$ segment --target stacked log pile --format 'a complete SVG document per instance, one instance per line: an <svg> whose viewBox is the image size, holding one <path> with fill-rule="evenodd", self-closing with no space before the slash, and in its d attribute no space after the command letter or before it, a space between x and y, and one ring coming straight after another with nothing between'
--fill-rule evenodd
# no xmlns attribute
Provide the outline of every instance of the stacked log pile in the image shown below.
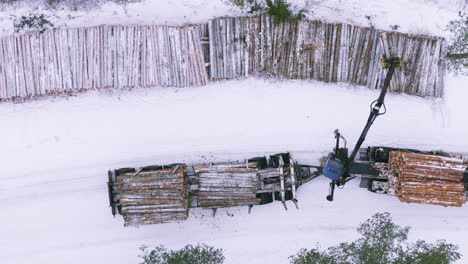
<svg viewBox="0 0 468 264"><path fill-rule="evenodd" d="M203 208L209 208L213 209L218 208L260 204L261 199L255 197L258 189L259 181L255 162L247 163L226 163L206 165L199 165L194 168L199 178L199 187L197 195L199 205Z"/></svg>
<svg viewBox="0 0 468 264"><path fill-rule="evenodd" d="M181 27L159 26L136 26L104 25L95 27L83 28L71 28L53 29L40 33L8 37L0 39L0 100L33 97L56 94L70 93L99 88L104 88L166 86L183 87L204 85L208 83L208 77L205 65L204 54L201 39L205 34L206 26L198 25Z"/></svg>
<svg viewBox="0 0 468 264"><path fill-rule="evenodd" d="M230 79L266 73L282 78L299 79L312 79L327 82L344 82L366 86L372 89L381 89L385 73L380 64L382 56L403 58L404 66L397 69L390 85L390 91L429 97L443 97L446 45L444 38L399 33L345 24L326 23L319 21L296 20L275 25L272 18L266 15L248 17L216 18L207 24L178 27L165 26L105 25L96 27L51 29L41 33L7 37L0 39L0 100L7 100L57 94L72 93L91 89L117 87L140 87L163 86L183 87L205 85L211 80Z"/></svg>
<svg viewBox="0 0 468 264"><path fill-rule="evenodd" d="M142 171L135 173L125 173L117 176L114 185L115 195L120 197L118 202L119 210L125 221L125 225L136 225L162 223L187 219L188 215L188 191L184 168L179 168L175 169L168 169L149 171Z"/></svg>
<svg viewBox="0 0 468 264"><path fill-rule="evenodd" d="M408 202L433 204L447 206L462 206L465 202L465 189L462 180L465 166L461 157L448 157L444 156L415 153L411 153L400 151L391 151L389 161L389 174L394 178L389 180L390 188L395 190L395 193L401 201Z"/></svg>
<svg viewBox="0 0 468 264"><path fill-rule="evenodd" d="M108 188L109 200L113 215L119 214L123 216L126 225L137 225L161 223L187 219L189 207L200 207L208 209L214 209L214 214L218 208L241 206L249 206L249 212L253 205L270 203L274 199L281 200L287 211L285 200L292 200L297 207L296 189L301 183L319 175L319 171L312 173L307 165L306 171L294 161L289 153L281 153L265 157L257 157L249 159L244 162L232 162L191 165L179 163L162 166L148 166L141 168L122 168L108 171Z"/></svg>
<svg viewBox="0 0 468 264"><path fill-rule="evenodd" d="M217 18L209 22L211 79L229 79L267 73L281 78L298 79L312 79L327 82L344 82L366 86L372 89L378 89L382 87L386 72L379 64L383 55L390 57L400 56L405 65L397 69L390 85L390 92L400 92L427 97L443 97L446 48L446 43L443 38L399 33L345 24L337 24L303 20L286 22L275 26L272 18L266 15L228 18Z"/></svg>

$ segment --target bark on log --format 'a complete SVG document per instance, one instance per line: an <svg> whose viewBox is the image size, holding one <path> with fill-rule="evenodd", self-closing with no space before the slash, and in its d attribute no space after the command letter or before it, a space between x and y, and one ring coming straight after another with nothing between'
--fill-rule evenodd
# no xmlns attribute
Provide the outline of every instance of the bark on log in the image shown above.
<svg viewBox="0 0 468 264"><path fill-rule="evenodd" d="M391 188L401 201L421 203L427 203L448 206L461 206L465 201L465 186L461 181L463 177L464 168L462 157L449 157L437 155L431 155L416 153L411 153L400 151L391 151L389 159L389 175L392 175L389 179Z"/></svg>

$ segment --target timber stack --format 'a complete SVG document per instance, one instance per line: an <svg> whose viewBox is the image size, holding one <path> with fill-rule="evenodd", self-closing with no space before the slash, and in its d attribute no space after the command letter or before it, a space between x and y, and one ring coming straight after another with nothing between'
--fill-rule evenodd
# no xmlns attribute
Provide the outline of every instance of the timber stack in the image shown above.
<svg viewBox="0 0 468 264"><path fill-rule="evenodd" d="M225 163L195 166L195 171L198 175L199 179L199 187L197 196L200 207L213 209L218 208L240 206L250 206L260 204L261 199L255 197L258 190L259 181L257 175L256 162L247 162L245 163Z"/></svg>
<svg viewBox="0 0 468 264"><path fill-rule="evenodd" d="M154 166L141 169L137 171L131 169L121 174L117 171L113 185L114 196L118 196L117 206L125 221L125 225L132 225L162 223L188 219L188 192L187 183L185 177L185 168L181 167L169 168L159 168Z"/></svg>
<svg viewBox="0 0 468 264"><path fill-rule="evenodd" d="M296 190L300 185L318 176L321 172L317 167L297 164L288 153L279 153L272 156L251 158L243 162L231 162L188 165L179 163L163 166L149 166L141 168L123 168L109 171L108 192L112 215L121 214L125 221L125 225L137 225L163 223L187 219L189 208L196 207L211 209L215 212L219 208L239 206L248 206L250 211L253 206L272 202L274 200L281 200L286 210L286 200L292 200L298 209Z"/></svg>
<svg viewBox="0 0 468 264"><path fill-rule="evenodd" d="M56 28L37 33L0 38L0 102L61 94L70 94L95 89L147 87L159 86L170 87L188 87L205 85L212 81L251 76L270 75L279 78L313 80L335 83L342 82L366 86L370 89L381 89L386 72L380 65L382 56L403 58L404 66L397 69L390 85L390 92L399 92L426 97L443 98L446 50L446 39L430 36L406 34L347 24L328 23L320 21L296 20L275 24L271 16L263 14L246 17L216 18L204 24L179 27L158 25L107 25L83 28Z"/></svg>
<svg viewBox="0 0 468 264"><path fill-rule="evenodd" d="M184 87L206 85L209 81L206 69L203 48L201 38L206 30L204 25L194 25L182 27L165 26L109 25L96 26L98 27L52 29L39 33L0 38L0 100L9 100L50 95L73 93L94 89L113 88L151 87L155 86Z"/></svg>
<svg viewBox="0 0 468 264"><path fill-rule="evenodd" d="M401 151L391 151L389 159L389 188L394 190L397 197L402 201L407 202L431 204L447 206L462 206L465 202L465 187L462 181L466 165L463 164L463 158L456 156L447 156L416 153L412 153Z"/></svg>
<svg viewBox="0 0 468 264"><path fill-rule="evenodd" d="M271 16L264 14L250 17L229 17L217 18L209 21L211 80L219 80L262 75L270 75L280 78L314 80L333 83L342 82L366 86L370 89L381 89L387 71L381 68L382 56L403 58L404 66L397 69L389 87L389 92L398 92L427 97L443 98L446 48L446 40L440 37L406 34L390 31L379 30L373 27L363 27L347 24L328 23L320 21L296 20L275 24Z"/></svg>

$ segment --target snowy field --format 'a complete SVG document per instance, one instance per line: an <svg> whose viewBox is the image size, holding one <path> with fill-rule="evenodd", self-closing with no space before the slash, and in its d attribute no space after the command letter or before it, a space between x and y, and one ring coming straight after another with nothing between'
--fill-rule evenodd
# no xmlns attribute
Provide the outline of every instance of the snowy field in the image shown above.
<svg viewBox="0 0 468 264"><path fill-rule="evenodd" d="M357 238L356 226L376 212L390 212L397 224L411 226L410 240L423 239L432 242L442 238L459 245L463 263L468 262L468 207L456 208L400 203L396 197L371 193L359 188L357 180L352 181L342 190L337 190L333 204L325 200L329 182L324 178L315 179L298 189L299 211L288 201L289 210L285 211L280 202L254 207L250 215L245 207L219 210L214 218L209 210L193 209L187 222L125 228L121 216L113 218L109 207L106 182L108 169L180 162L193 163L205 161L241 160L255 156L288 151L301 163L318 164L318 159L332 149L334 144L333 130L339 128L352 146L357 139L369 114L369 104L378 97L379 92L360 87L304 81L278 81L259 79L246 79L213 83L208 86L182 89L160 88L87 92L78 96L43 99L19 104L7 103L0 104L1 171L0 176L0 263L110 263L115 264L138 263L139 246L164 244L169 248L180 248L187 244L200 242L225 249L226 263L287 263L287 257L303 247L312 248L318 243L325 247ZM430 100L408 95L390 94L386 97L387 114L378 118L368 135L365 145L378 145L459 152L468 152L468 100L468 78L447 75L445 100ZM385 29L391 24L400 24L403 31L444 35L443 28L449 20L456 18L456 10L462 1L405 1L325 0L314 11L314 17L366 24L365 14L375 15L374 24ZM91 12L54 11L57 25L73 26L109 23L160 23L177 24L202 22L213 16L237 14L239 11L217 0L148 1L124 7L109 4ZM26 14L37 7L23 5L5 8L0 12L3 34L11 34L11 15ZM294 1L298 6L308 1ZM76 14L72 19L65 18L70 14Z"/></svg>

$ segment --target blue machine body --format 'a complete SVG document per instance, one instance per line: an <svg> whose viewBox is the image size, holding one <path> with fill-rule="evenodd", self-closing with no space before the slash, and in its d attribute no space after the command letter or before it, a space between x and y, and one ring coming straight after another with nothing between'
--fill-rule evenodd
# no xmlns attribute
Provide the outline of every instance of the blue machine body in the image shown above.
<svg viewBox="0 0 468 264"><path fill-rule="evenodd" d="M340 158L335 155L335 153L330 153L327 158L326 162L323 169L323 175L333 180L339 180L339 178L343 175L344 171L344 163Z"/></svg>

